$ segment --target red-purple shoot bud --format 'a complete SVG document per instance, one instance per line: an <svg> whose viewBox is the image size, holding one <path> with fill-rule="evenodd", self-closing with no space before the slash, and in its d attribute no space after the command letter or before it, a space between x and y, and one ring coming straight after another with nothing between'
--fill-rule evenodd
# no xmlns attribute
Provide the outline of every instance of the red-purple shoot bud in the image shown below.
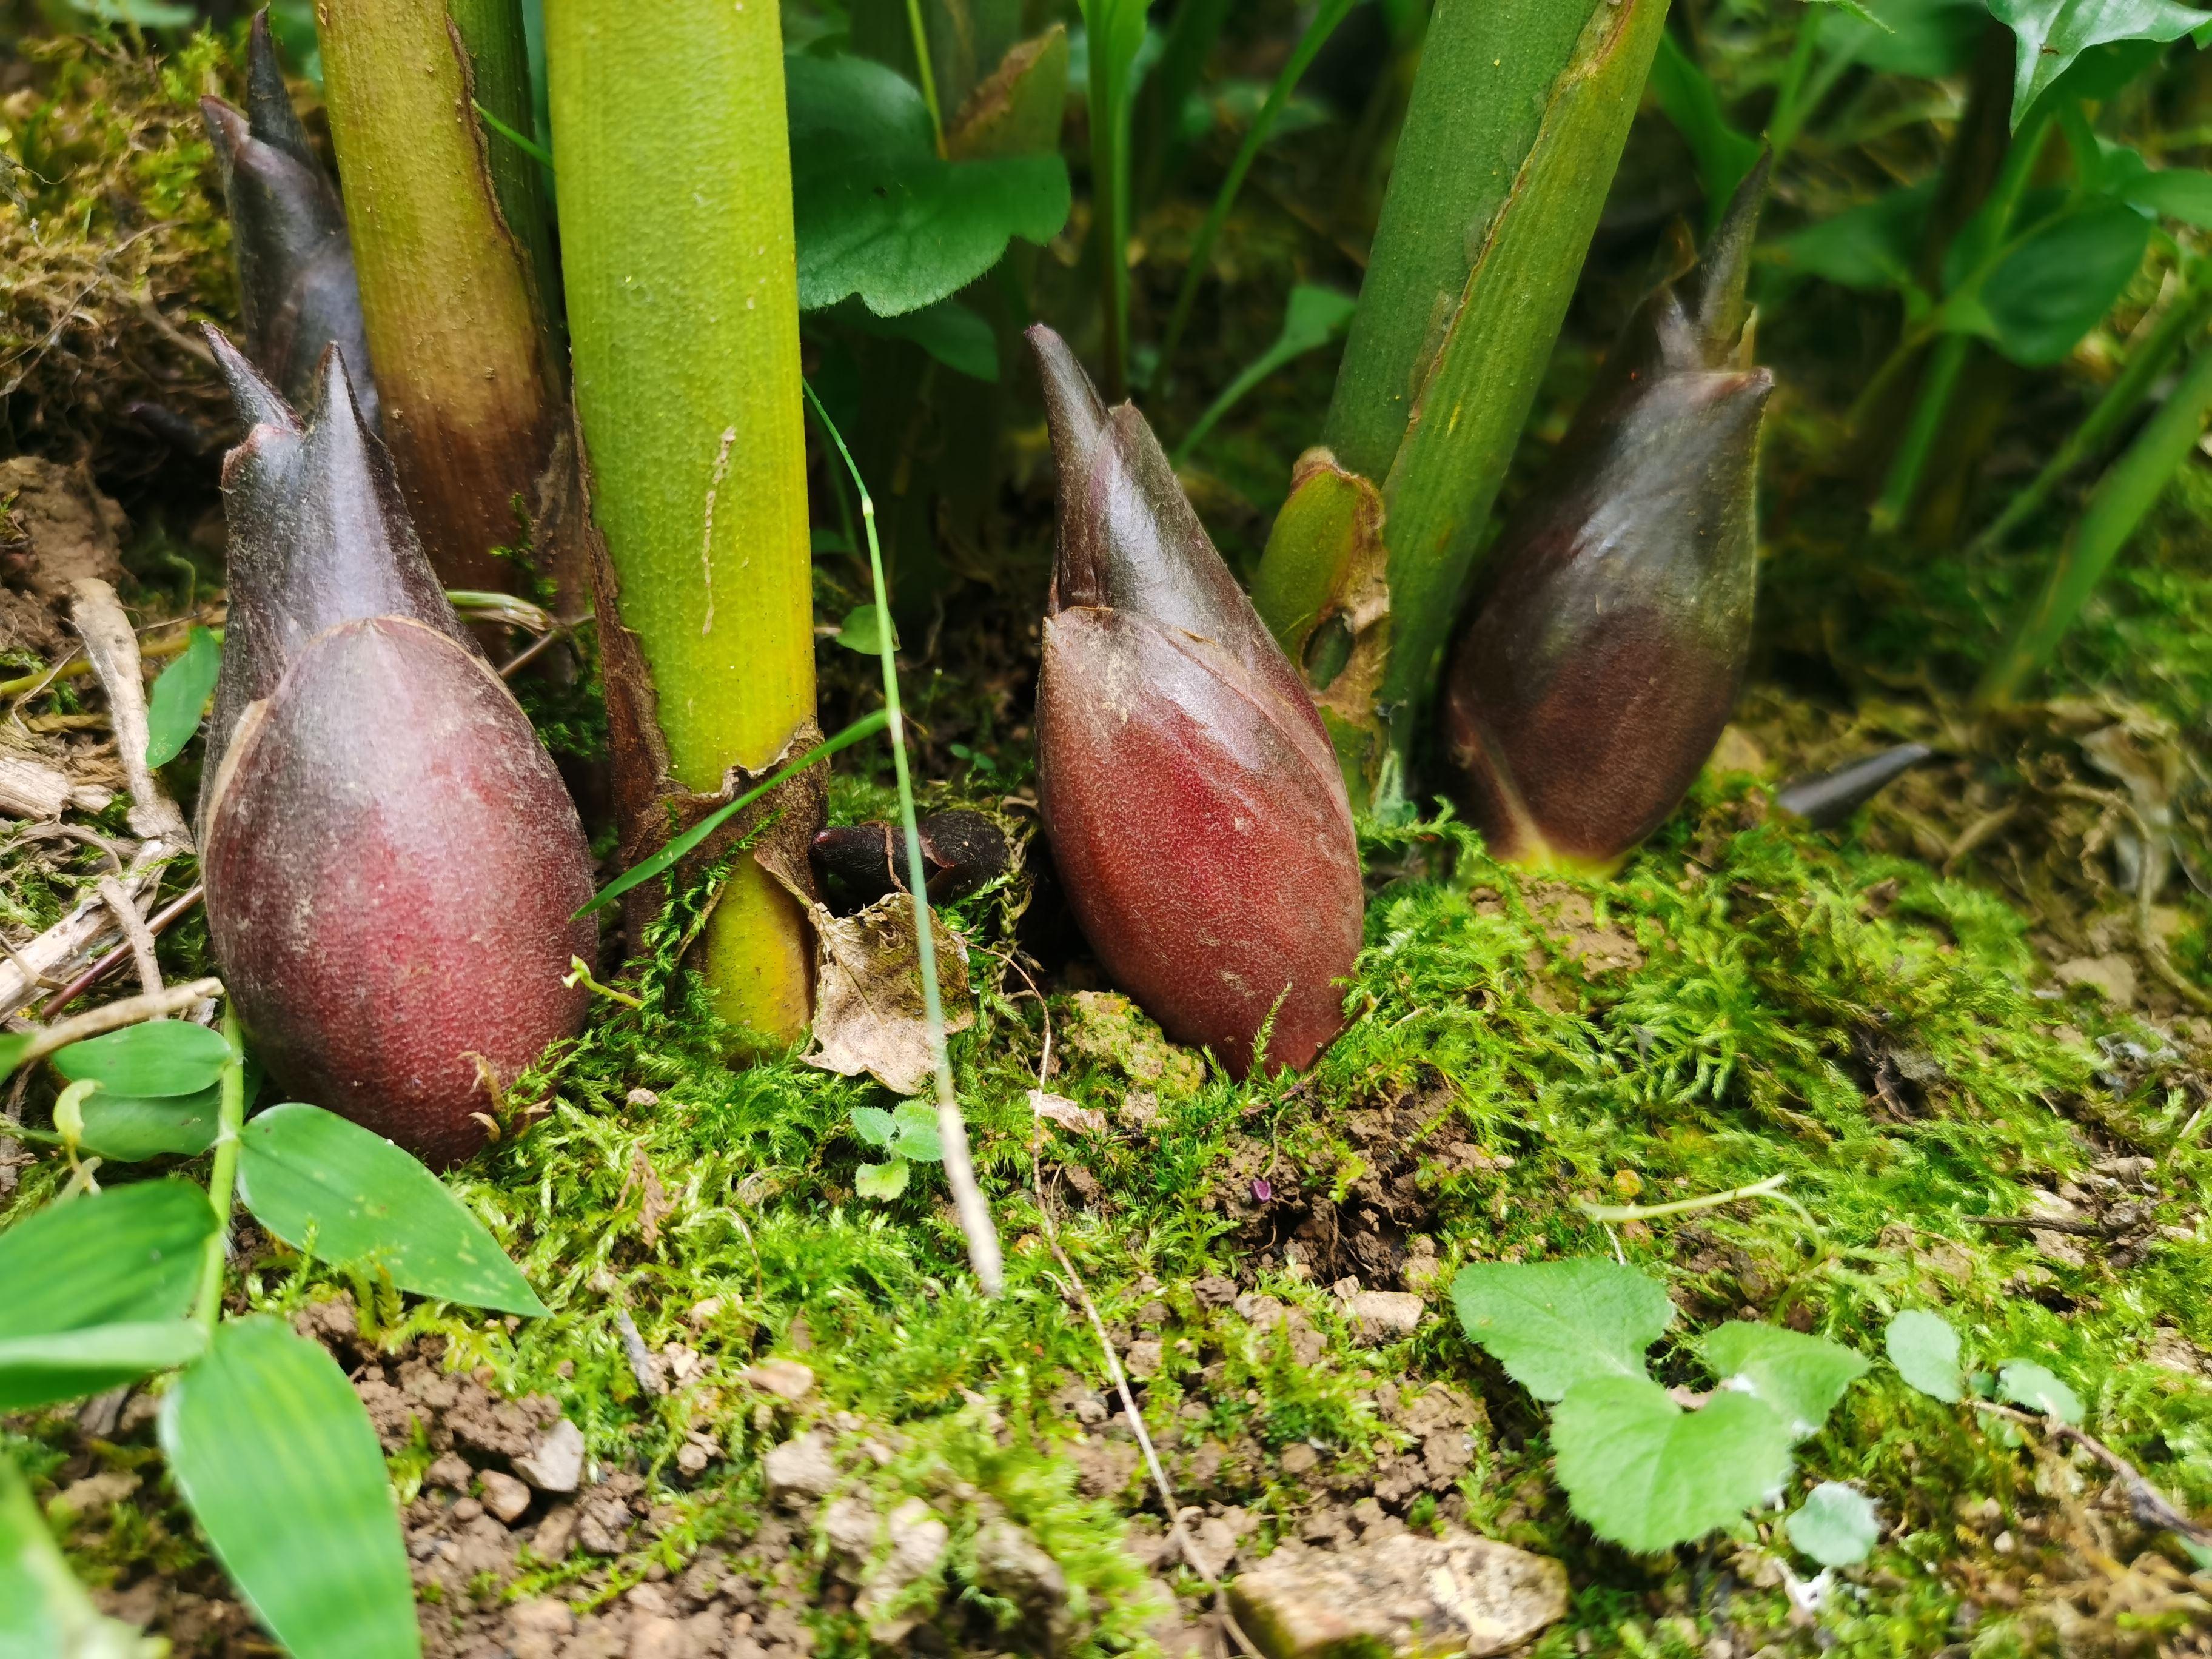
<svg viewBox="0 0 2212 1659"><path fill-rule="evenodd" d="M1342 988L1361 943L1363 893L1352 817L1338 761L1307 690L1211 544L1149 427L1128 404L1109 411L1060 336L1040 325L1029 332L1041 368L1058 473L1059 538L1037 700L1040 805L1070 902L1102 964L1178 1041L1209 1047L1240 1078L1252 1067L1264 1026L1267 1061L1303 1069L1342 1029Z"/></svg>
<svg viewBox="0 0 2212 1659"><path fill-rule="evenodd" d="M569 918L592 894L589 858L575 810L522 709L461 632L401 507L387 454L363 424L336 350L326 353L319 398L302 424L220 336L213 337L249 432L224 463L232 604L199 816L207 913L226 984L270 1071L288 1091L354 1119L437 1165L459 1161L485 1144L505 1088L547 1045L580 1026L589 992L562 983L574 957L594 952L593 925Z"/></svg>
<svg viewBox="0 0 2212 1659"><path fill-rule="evenodd" d="M1772 377L1751 363L1743 290L1749 247L1766 176L1763 163L1743 185L1696 279L1660 288L1639 310L1550 465L1502 534L1444 677L1443 732L1466 809L1498 855L1522 863L1603 870L1614 865L1675 810L1726 723L1749 649L1755 560L1753 495L1759 427Z"/></svg>
<svg viewBox="0 0 2212 1659"><path fill-rule="evenodd" d="M311 149L278 69L264 9L253 21L249 45L248 114L212 96L201 99L201 107L223 177L238 273L247 355L285 397L301 407L313 400L315 368L326 346L337 345L351 368L364 419L374 430L379 416L347 225L338 196Z"/></svg>

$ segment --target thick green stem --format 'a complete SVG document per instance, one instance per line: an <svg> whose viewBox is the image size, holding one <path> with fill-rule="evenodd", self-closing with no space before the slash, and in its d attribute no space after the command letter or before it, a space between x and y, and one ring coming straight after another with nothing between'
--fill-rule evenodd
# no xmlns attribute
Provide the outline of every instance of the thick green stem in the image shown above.
<svg viewBox="0 0 2212 1659"><path fill-rule="evenodd" d="M1976 707L1986 708L2006 706L2047 662L2109 567L2197 444L2212 409L2212 347L2200 350L2177 386L2148 424L2099 482L2037 598L1989 668L1976 694Z"/></svg>
<svg viewBox="0 0 2212 1659"><path fill-rule="evenodd" d="M1927 368L1916 396L1913 411L1870 517L1873 526L1880 533L1893 531L1902 520L1916 497L1929 453L1942 431L1955 391L1972 345L1970 337L1954 334L1943 337Z"/></svg>
<svg viewBox="0 0 2212 1659"><path fill-rule="evenodd" d="M1191 249L1182 281L1161 347L1156 374L1164 378L1185 328L1198 287L1210 259L1211 253L1253 163L1305 71L1351 9L1353 0L1322 0L1251 125Z"/></svg>
<svg viewBox="0 0 2212 1659"><path fill-rule="evenodd" d="M1323 437L1337 464L1382 485L1390 639L1377 699L1397 764L1382 771L1377 792L1387 803L1403 785L1404 763L1492 507L1550 358L1664 27L1666 0L1443 0L1431 24L1392 182ZM1267 617L1279 635L1291 619Z"/></svg>
<svg viewBox="0 0 2212 1659"><path fill-rule="evenodd" d="M674 783L697 793L716 792L732 765L757 770L775 758L814 713L813 637L791 189L779 16L772 4L699 8L680 0L547 0L547 51L575 394L593 475L593 514L620 583L621 622L638 637L649 670ZM769 1041L794 1040L808 1021L810 958L800 908L749 860L738 860L705 934L704 975L725 1016Z"/></svg>
<svg viewBox="0 0 2212 1659"><path fill-rule="evenodd" d="M242 1036L236 1014L227 1001L222 1029L233 1054L222 1073L218 1091L218 1117L210 1182L210 1199L218 1222L208 1242L201 1285L195 1308L195 1319L211 1338L220 1313L230 1218L233 1207L245 1102Z"/></svg>
<svg viewBox="0 0 2212 1659"><path fill-rule="evenodd" d="M528 125L520 3L508 0L317 0L329 118L341 174L374 374L384 403L386 433L418 530L441 574L452 585L483 588L504 585L490 550L518 540L514 500L531 501L560 428L561 381L539 282L552 261L536 164L484 130L471 105L479 100L512 125Z"/></svg>
<svg viewBox="0 0 2212 1659"><path fill-rule="evenodd" d="M2028 485L2014 496L1996 519L1975 539L1969 556L1993 550L2041 509L2057 487L2084 461L2110 441L2138 409L2157 379L2212 318L2212 289L2185 285L2090 411L2056 450Z"/></svg>
<svg viewBox="0 0 2212 1659"><path fill-rule="evenodd" d="M1089 106L1093 216L1091 240L1098 267L1103 307L1103 386L1109 400L1120 400L1127 392L1129 344L1130 288L1127 258L1130 224L1131 76L1146 25L1143 0L1082 0L1089 43Z"/></svg>

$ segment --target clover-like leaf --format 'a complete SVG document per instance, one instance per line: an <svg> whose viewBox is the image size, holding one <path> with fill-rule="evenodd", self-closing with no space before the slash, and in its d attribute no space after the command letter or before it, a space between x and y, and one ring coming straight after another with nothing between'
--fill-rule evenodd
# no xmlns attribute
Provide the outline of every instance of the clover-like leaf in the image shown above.
<svg viewBox="0 0 2212 1659"><path fill-rule="evenodd" d="M1778 1413L1747 1394L1722 1390L1698 1412L1685 1411L1663 1388L1645 1376L1594 1376L1571 1388L1554 1412L1551 1428L1557 1475L1575 1513L1600 1535L1644 1554L1704 1536L1771 1500L1788 1477L1791 1459L1790 1430Z"/></svg>
<svg viewBox="0 0 2212 1659"><path fill-rule="evenodd" d="M880 1108L863 1106L854 1109L852 1121L854 1133L868 1145L879 1148L888 1148L897 1135L897 1124L891 1113Z"/></svg>
<svg viewBox="0 0 2212 1659"><path fill-rule="evenodd" d="M1873 1501L1855 1488L1836 1482L1824 1482L1809 1492L1802 1504L1786 1519L1785 1527L1792 1544L1826 1568L1853 1565L1867 1559L1879 1536L1879 1521Z"/></svg>
<svg viewBox="0 0 2212 1659"><path fill-rule="evenodd" d="M1559 1401L1579 1382L1599 1377L1645 1378L1643 1353L1667 1329L1676 1312L1662 1285L1644 1273L1605 1261L1574 1260L1534 1264L1480 1263L1463 1268L1453 1283L1453 1298L1466 1333L1539 1400Z"/></svg>
<svg viewBox="0 0 2212 1659"><path fill-rule="evenodd" d="M2015 1359L2002 1365L1997 1377L1997 1392L2003 1400L2066 1424L2075 1425L2081 1421L2084 1409L2081 1398L2070 1387L2040 1363Z"/></svg>
<svg viewBox="0 0 2212 1659"><path fill-rule="evenodd" d="M916 89L887 66L858 57L801 54L788 57L786 70L799 300L805 310L826 307L856 293L870 311L884 318L910 313L948 297L995 264L1014 236L1042 245L1058 233L1068 217L1070 194L1066 164L1056 154L951 161L938 155L926 105Z"/></svg>
<svg viewBox="0 0 2212 1659"><path fill-rule="evenodd" d="M2212 15L2169 0L1988 0L1990 14L2014 31L2017 46L2012 123L2016 127L2034 100L2087 49L2107 43L2141 40L2166 43L2212 27Z"/></svg>
<svg viewBox="0 0 2212 1659"><path fill-rule="evenodd" d="M1814 1433L1851 1382L1869 1370L1869 1361L1856 1352L1831 1341L1773 1325L1741 1320L1717 1328L1705 1335L1700 1346L1707 1363L1726 1387L1738 1388L1771 1406L1790 1425L1793 1439Z"/></svg>
<svg viewBox="0 0 2212 1659"><path fill-rule="evenodd" d="M1919 1392L1953 1404L1963 1398L1964 1382L1960 1359L1960 1345L1957 1332L1942 1317L1923 1310L1908 1310L1895 1316L1885 1333L1885 1346L1888 1358L1905 1381Z"/></svg>

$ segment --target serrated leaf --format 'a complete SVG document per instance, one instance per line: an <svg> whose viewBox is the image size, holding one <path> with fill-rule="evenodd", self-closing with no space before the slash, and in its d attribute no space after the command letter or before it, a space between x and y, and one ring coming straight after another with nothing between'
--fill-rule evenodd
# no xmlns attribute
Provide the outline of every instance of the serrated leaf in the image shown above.
<svg viewBox="0 0 2212 1659"><path fill-rule="evenodd" d="M1644 1273L1612 1262L1577 1260L1532 1264L1482 1263L1464 1267L1454 1281L1453 1299L1466 1334L1540 1401L1559 1401L1578 1382L1601 1376L1644 1378L1644 1353L1669 1326L1676 1312L1662 1285Z"/></svg>
<svg viewBox="0 0 2212 1659"><path fill-rule="evenodd" d="M943 1155L935 1107L908 1101L896 1109L893 1115L899 1129L892 1148L896 1157L916 1162L940 1162Z"/></svg>
<svg viewBox="0 0 2212 1659"><path fill-rule="evenodd" d="M80 1106L82 1126L78 1144L82 1149L114 1162L131 1163L163 1155L196 1156L213 1145L218 1128L219 1086L187 1095L150 1097L118 1096L99 1088Z"/></svg>
<svg viewBox="0 0 2212 1659"><path fill-rule="evenodd" d="M1056 155L950 161L937 155L927 110L918 90L884 64L855 57L798 54L786 59L799 289L802 309L814 310L855 295L878 316L898 316L946 299L995 264L1013 237L1042 244L1059 233L1069 215L1070 196L1066 163Z"/></svg>
<svg viewBox="0 0 2212 1659"><path fill-rule="evenodd" d="M851 1117L855 1133L869 1145L880 1148L889 1147L896 1137L898 1126L891 1112L878 1108L864 1106L854 1109Z"/></svg>
<svg viewBox="0 0 2212 1659"><path fill-rule="evenodd" d="M121 1097L163 1097L196 1094L214 1086L233 1053L221 1032L183 1020L151 1020L66 1046L52 1055L54 1068L70 1081L95 1080L106 1091Z"/></svg>
<svg viewBox="0 0 2212 1659"><path fill-rule="evenodd" d="M1571 1388L1553 1412L1551 1436L1558 1478L1575 1513L1598 1534L1644 1554L1702 1537L1771 1500L1788 1477L1790 1463L1789 1429L1777 1412L1749 1395L1725 1391L1714 1394L1702 1410L1686 1413L1661 1385L1643 1376L1591 1377Z"/></svg>
<svg viewBox="0 0 2212 1659"><path fill-rule="evenodd" d="M1706 1362L1725 1387L1739 1388L1769 1404L1790 1425L1793 1438L1802 1438L1816 1431L1850 1384L1868 1370L1870 1364L1862 1356L1833 1342L1776 1326L1741 1320L1718 1327L1706 1334L1700 1346Z"/></svg>
<svg viewBox="0 0 2212 1659"><path fill-rule="evenodd" d="M377 1437L344 1375L324 1348L265 1315L222 1324L207 1357L180 1374L165 1395L157 1421L168 1468L215 1553L262 1624L295 1659L417 1659L421 1650L413 1592L398 1514Z"/></svg>
<svg viewBox="0 0 2212 1659"><path fill-rule="evenodd" d="M883 1164L860 1165L855 1174L855 1193L862 1198L885 1202L896 1198L907 1188L912 1166L902 1158L893 1157Z"/></svg>
<svg viewBox="0 0 2212 1659"><path fill-rule="evenodd" d="M198 1291L216 1218L205 1192L181 1181L159 1181L116 1188L50 1206L0 1234L0 1286L5 1286L4 1331L14 1341L171 1322L179 1327ZM20 1370L0 1364L0 1413L79 1397L143 1376L149 1368L135 1354L87 1352L82 1366L56 1366L49 1357L29 1356Z"/></svg>
<svg viewBox="0 0 2212 1659"><path fill-rule="evenodd" d="M185 648L158 676L148 700L149 737L145 758L149 767L161 767L179 754L197 731L214 690L221 663L221 646L215 635L205 627L191 627Z"/></svg>
<svg viewBox="0 0 2212 1659"><path fill-rule="evenodd" d="M2005 1401L2069 1425L2077 1425L2083 1419L2083 1403L2072 1388L2039 1363L2015 1359L2002 1365L1997 1376L1996 1392Z"/></svg>
<svg viewBox="0 0 2212 1659"><path fill-rule="evenodd" d="M2150 220L2124 202L2099 198L2063 212L2019 240L1972 291L1957 295L1944 308L1945 321L1955 330L1985 336L2004 356L2026 367L2047 367L2060 362L2112 307L2141 265L2153 228Z"/></svg>
<svg viewBox="0 0 2212 1659"><path fill-rule="evenodd" d="M2212 25L2212 15L2166 0L1987 0L1990 15L2013 29L2017 40L2012 123L2015 129L2034 100L2088 48L2108 43L2134 40L2169 42Z"/></svg>
<svg viewBox="0 0 2212 1659"><path fill-rule="evenodd" d="M1964 1382L1960 1362L1960 1340L1954 1329L1940 1316L1922 1310L1908 1310L1895 1316L1885 1332L1885 1349L1892 1364L1910 1387L1946 1403L1955 1403L1964 1396Z"/></svg>
<svg viewBox="0 0 2212 1659"><path fill-rule="evenodd" d="M1786 1531L1796 1547L1825 1567L1843 1567L1863 1562L1879 1539L1879 1520L1873 1501L1855 1489L1838 1482L1826 1482L1815 1487L1785 1522Z"/></svg>
<svg viewBox="0 0 2212 1659"><path fill-rule="evenodd" d="M379 1264L398 1288L444 1300L537 1317L549 1311L494 1237L451 1190L417 1160L390 1141L319 1107L293 1102L276 1106L250 1120L242 1131L239 1181L244 1202L265 1227L283 1242L327 1261Z"/></svg>

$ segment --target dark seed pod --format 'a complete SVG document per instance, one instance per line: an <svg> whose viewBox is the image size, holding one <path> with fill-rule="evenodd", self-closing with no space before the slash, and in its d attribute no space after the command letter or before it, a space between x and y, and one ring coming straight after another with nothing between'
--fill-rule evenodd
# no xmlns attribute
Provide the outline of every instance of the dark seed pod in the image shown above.
<svg viewBox="0 0 2212 1659"><path fill-rule="evenodd" d="M291 102L277 64L264 9L253 21L249 43L247 112L211 96L200 103L223 178L238 272L247 355L288 399L303 407L313 398L316 368L326 346L337 345L352 369L364 419L373 431L380 419L347 225L337 192L317 161Z"/></svg>
<svg viewBox="0 0 2212 1659"><path fill-rule="evenodd" d="M249 433L224 464L232 605L199 816L206 908L222 976L270 1070L288 1090L361 1122L439 1166L462 1159L485 1144L502 1089L550 1043L580 1027L589 993L562 983L573 957L595 951L593 924L569 919L592 893L589 858L575 810L524 713L460 630L400 505L387 454L362 423L337 350L326 352L318 401L302 425L227 342L213 337Z"/></svg>
<svg viewBox="0 0 2212 1659"><path fill-rule="evenodd" d="M1766 177L1763 163L1741 187L1699 271L1680 285L1664 284L1641 307L1556 454L1503 532L1445 671L1443 733L1464 807L1498 855L1528 864L1604 871L1616 864L1674 811L1707 758L1728 718L1749 650L1755 569L1753 495L1759 430L1772 376L1750 363L1744 289L1749 248Z"/></svg>
<svg viewBox="0 0 2212 1659"><path fill-rule="evenodd" d="M1831 828L1841 823L1896 778L1932 756L1934 750L1926 744L1908 741L1824 773L1789 781L1774 796L1778 809L1804 820L1814 828Z"/></svg>
<svg viewBox="0 0 2212 1659"><path fill-rule="evenodd" d="M1211 544L1146 422L1128 404L1109 411L1060 336L1041 325L1029 331L1042 377L1058 474L1059 536L1037 700L1040 806L1070 903L1106 970L1179 1041L1211 1047L1237 1076L1250 1070L1263 1024L1270 1062L1304 1068L1342 1029L1342 988L1361 944L1363 892L1351 813L1339 763L1308 692Z"/></svg>
<svg viewBox="0 0 2212 1659"><path fill-rule="evenodd" d="M884 822L829 828L816 834L810 850L814 866L835 909L843 915L907 886L906 856L898 827ZM932 902L949 902L973 893L1006 871L1011 860L1006 835L991 819L979 812L956 809L922 817L916 824L927 871L925 881Z"/></svg>

